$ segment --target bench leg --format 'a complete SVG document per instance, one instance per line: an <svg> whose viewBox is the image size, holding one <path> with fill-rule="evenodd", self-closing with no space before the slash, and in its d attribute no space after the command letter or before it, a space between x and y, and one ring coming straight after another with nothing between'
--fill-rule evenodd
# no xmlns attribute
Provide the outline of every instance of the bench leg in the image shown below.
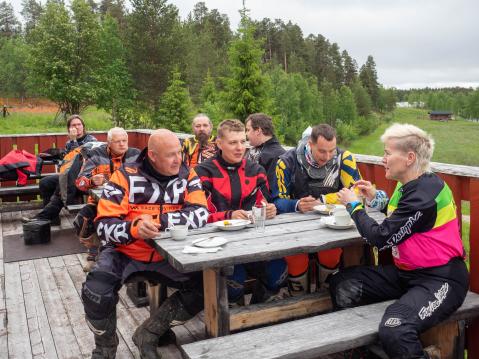
<svg viewBox="0 0 479 359"><path fill-rule="evenodd" d="M440 352L440 359L455 359L456 345L458 339L459 333L459 329L458 322L450 322L438 325L421 334L421 341L424 347L430 346L432 345L438 348Z"/></svg>
<svg viewBox="0 0 479 359"><path fill-rule="evenodd" d="M228 335L230 331L230 324L227 289L226 276L221 269L205 269L203 272L204 296L204 305L205 323L207 334L208 336L213 337Z"/></svg>
<svg viewBox="0 0 479 359"><path fill-rule="evenodd" d="M164 285L158 284L154 284L154 285L147 282L147 290L148 298L150 309L150 316L152 316L155 311L159 308L162 302L166 299L167 293L167 287Z"/></svg>

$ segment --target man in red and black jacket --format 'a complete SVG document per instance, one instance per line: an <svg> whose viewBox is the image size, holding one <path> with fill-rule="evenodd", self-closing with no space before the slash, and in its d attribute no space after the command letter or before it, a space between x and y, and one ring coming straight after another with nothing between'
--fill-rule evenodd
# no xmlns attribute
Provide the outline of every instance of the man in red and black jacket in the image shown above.
<svg viewBox="0 0 479 359"><path fill-rule="evenodd" d="M198 165L195 169L200 178L207 197L208 209L210 214L207 222L212 222L229 219L249 219L249 212L254 205L266 204L266 213L267 219L272 218L276 215L276 207L271 203L267 203L270 199L269 187L265 169L258 164L244 158L246 147L246 137L244 124L237 120L225 120L219 125L217 133L217 145L220 151L216 156ZM283 259L266 262L258 262L235 266L233 275L228 278L228 293L230 302L238 302L242 300L244 291L244 285L247 275L257 278L257 287L253 294L252 303L262 302L277 293L287 277L286 265Z"/></svg>

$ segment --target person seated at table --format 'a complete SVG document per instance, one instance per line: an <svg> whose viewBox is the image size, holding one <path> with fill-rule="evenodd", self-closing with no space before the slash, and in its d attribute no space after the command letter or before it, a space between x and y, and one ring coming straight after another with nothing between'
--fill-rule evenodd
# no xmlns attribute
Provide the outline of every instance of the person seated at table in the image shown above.
<svg viewBox="0 0 479 359"><path fill-rule="evenodd" d="M107 134L107 143L90 151L88 157L83 164L75 184L78 189L83 192L88 192L89 189L105 184L109 179L113 172L119 168L125 163L132 162L137 158L140 152L137 148L128 148L128 133L122 128L116 127L109 130ZM96 216L96 201L89 195L88 204L82 208L75 218L73 223L80 240L88 249L87 263L84 268L85 271L89 272L95 262L98 251L98 242L95 238L94 231L93 221Z"/></svg>
<svg viewBox="0 0 479 359"><path fill-rule="evenodd" d="M277 161L280 155L284 154L286 151L279 142L274 133L274 128L272 119L268 115L261 113L256 113L248 116L245 122L247 139L252 147L247 152L246 157L252 161L260 164L266 171L270 188L272 187L272 183L276 180L275 171Z"/></svg>
<svg viewBox="0 0 479 359"><path fill-rule="evenodd" d="M210 213L208 221L213 222L232 219L249 219L249 212L254 205L265 205L267 220L276 216L276 207L271 203L266 203L270 198L269 189L265 170L260 165L244 158L246 147L245 126L239 120L225 120L220 123L217 132L217 145L220 151L216 156L198 165L196 170L200 178L207 196L208 206ZM228 279L228 296L231 303L243 301L244 285L247 275L258 279L251 301L253 303L262 302L271 298L278 293L287 276L285 261L282 259L265 262L259 262L234 266L234 272Z"/></svg>
<svg viewBox="0 0 479 359"><path fill-rule="evenodd" d="M102 196L98 203L95 227L102 246L97 263L87 276L82 289L82 298L87 322L94 335L95 343L92 358L115 358L118 341L116 331L116 305L119 299L118 292L125 281L137 273L179 290L165 300L158 310L137 328L133 336L133 341L139 349L142 358L157 358L156 349L159 338L165 334L173 320L185 321L198 313L203 307L202 276L181 274L168 264L148 242L172 225L184 224L192 228L199 228L206 224L208 217L206 198L199 179L194 170L190 170L181 162L181 145L175 134L165 128L152 132L148 142L148 147L144 149L135 162L125 164L113 173L108 183L105 184Z"/></svg>
<svg viewBox="0 0 479 359"><path fill-rule="evenodd" d="M335 309L340 309L394 299L398 299L386 309L379 327L379 338L389 358L428 358L421 345L419 334L446 319L463 303L468 289L468 272L464 262L465 254L460 235L455 203L452 192L446 183L429 169L434 146L433 138L418 127L407 124L394 124L386 130L380 139L384 144L383 162L386 179L399 181L390 199L379 199L378 204L388 215L381 224L368 216L354 191L344 188L338 194L340 201L347 206L359 232L366 242L380 250L391 248L394 262L390 265L351 267L343 269L330 277L330 291ZM377 200L377 190L367 181L357 181L356 186L368 200Z"/></svg>
<svg viewBox="0 0 479 359"><path fill-rule="evenodd" d="M59 215L64 205L60 195L59 180L59 175L51 175L41 179L39 185L40 194L43 201L43 210L33 217L23 217L22 222L28 222L40 220L50 220L52 226L59 226L61 222ZM86 143L98 141L93 135L87 133L85 124L83 120L80 116L75 114L69 117L67 121L67 127L69 140L66 142L65 149L65 156L72 151Z"/></svg>
<svg viewBox="0 0 479 359"><path fill-rule="evenodd" d="M279 157L276 166L276 179L272 184L272 195L279 213L296 212L304 213L312 210L316 205L339 203L337 194L339 190L345 187L348 188L361 178L354 155L350 152L337 147L335 129L326 124L320 124L313 127L310 134L301 139L296 149L289 150ZM292 295L297 295L309 291L309 280L308 276L309 258L307 253L286 257L289 275L288 285ZM335 271L339 266L342 252L341 248L317 252L319 262L318 271L319 284L322 285L329 274Z"/></svg>
<svg viewBox="0 0 479 359"><path fill-rule="evenodd" d="M192 129L195 137L186 138L183 142L182 149L182 156L185 163L189 168L193 168L198 164L209 158L213 157L217 151L215 136L212 135L213 123L207 115L203 114L197 114L192 121Z"/></svg>

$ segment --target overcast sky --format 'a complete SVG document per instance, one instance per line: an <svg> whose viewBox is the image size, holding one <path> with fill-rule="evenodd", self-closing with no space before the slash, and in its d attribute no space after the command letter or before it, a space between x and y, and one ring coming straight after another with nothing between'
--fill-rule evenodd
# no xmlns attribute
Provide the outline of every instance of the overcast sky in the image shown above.
<svg viewBox="0 0 479 359"><path fill-rule="evenodd" d="M290 20L301 27L304 36L311 34L321 34L347 51L355 58L361 67L369 54L373 55L377 66L379 81L387 87L393 86L398 88L452 86L479 86L479 22L477 18L479 11L479 0L272 0L246 0L246 7L251 10L250 15L254 20L266 17L273 19L279 18L286 22ZM242 8L242 0L204 0L208 9L217 9L229 17L233 31L237 28L239 17L238 9ZM198 1L194 0L169 1L178 7L182 18L186 17ZM11 0L19 14L21 0Z"/></svg>

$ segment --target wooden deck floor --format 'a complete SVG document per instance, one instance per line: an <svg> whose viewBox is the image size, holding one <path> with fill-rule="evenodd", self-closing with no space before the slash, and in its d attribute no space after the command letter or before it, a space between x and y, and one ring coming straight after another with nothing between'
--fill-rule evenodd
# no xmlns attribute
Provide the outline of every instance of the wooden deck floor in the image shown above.
<svg viewBox="0 0 479 359"><path fill-rule="evenodd" d="M85 278L82 265L86 260L86 254L77 254L7 263L4 263L3 248L3 236L21 233L21 216L34 214L36 211L0 213L0 359L10 359L43 358L47 359L66 358L90 358L94 345L93 336L85 321L83 307L80 296L82 283ZM148 307L136 308L125 292L127 288L123 287L120 292L120 300L117 307L119 344L117 358L140 358L139 353L131 338L137 326L149 316ZM203 339L206 335L201 313L183 325L173 328L177 343L182 344ZM174 344L159 348L164 359L182 359L181 353ZM67 213L62 213L62 225L51 230L72 228L72 216ZM336 355L322 358L329 359L343 357Z"/></svg>
<svg viewBox="0 0 479 359"><path fill-rule="evenodd" d="M3 250L3 236L21 232L21 216L32 212L24 212L2 213L0 224L0 358L48 358L89 358L94 345L93 336L85 322L83 307L80 297L81 285L85 277L81 264L86 260L85 254L78 254L8 263L4 263ZM148 308L136 308L126 294L126 289L122 288L117 308L118 318L118 331L120 342L118 349L117 358L139 358L139 353L131 339L133 333L137 326L149 316ZM179 351L171 345L167 348L162 348L166 358L181 358ZM62 213L62 229L72 227L72 217ZM178 328L178 330L190 334L186 328Z"/></svg>

